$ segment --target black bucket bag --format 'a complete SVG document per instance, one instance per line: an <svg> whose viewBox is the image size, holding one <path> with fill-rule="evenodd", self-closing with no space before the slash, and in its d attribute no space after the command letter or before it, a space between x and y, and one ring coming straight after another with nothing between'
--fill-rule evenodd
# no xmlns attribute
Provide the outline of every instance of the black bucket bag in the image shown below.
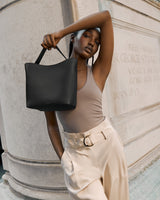
<svg viewBox="0 0 160 200"><path fill-rule="evenodd" d="M25 63L26 86L26 108L37 109L41 111L54 111L71 110L76 107L77 95L77 58L71 58L67 59L61 51L56 45L56 49L64 56L66 60L63 61L56 64L50 65L43 65L39 64L46 50L47 49L43 48L35 63Z"/></svg>

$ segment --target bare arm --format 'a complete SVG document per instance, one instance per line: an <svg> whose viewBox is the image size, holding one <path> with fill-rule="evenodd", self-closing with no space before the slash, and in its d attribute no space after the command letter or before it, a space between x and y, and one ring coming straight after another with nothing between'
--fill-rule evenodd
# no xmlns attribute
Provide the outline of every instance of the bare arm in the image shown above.
<svg viewBox="0 0 160 200"><path fill-rule="evenodd" d="M72 33L76 31L78 31L82 29L87 29L97 27L102 28L104 23L110 18L110 16L109 11L101 11L103 12L98 12L90 15L79 20L75 22L70 25L59 31L60 35L63 37L70 33Z"/></svg>
<svg viewBox="0 0 160 200"><path fill-rule="evenodd" d="M56 119L55 112L53 111L49 111L45 112L45 114L46 120L48 132L53 146L60 160L61 158L61 157L63 153L64 150L63 147L60 134L58 127L57 121Z"/></svg>
<svg viewBox="0 0 160 200"><path fill-rule="evenodd" d="M44 36L43 42L41 45L46 48L49 48L49 50L53 47L55 48L61 38L62 38L68 34L78 31L82 29L87 29L91 28L98 27L101 29L102 35L102 50L100 54L101 59L106 59L106 54L107 52L104 50L109 50L107 46L106 48L106 44L109 44L111 50L112 42L112 28L111 17L109 11L101 11L103 12L98 12L94 14L90 15L79 20L64 28L57 32L51 33L53 34L48 34ZM111 56L109 55L109 53L107 57ZM105 51L106 53L102 53Z"/></svg>
<svg viewBox="0 0 160 200"><path fill-rule="evenodd" d="M48 48L50 51L51 47L55 48L61 38L69 34L82 29L87 29L97 27L99 27L101 31L101 42L99 54L97 59L94 64L93 69L94 70L98 80L100 80L101 84L104 87L105 82L111 68L112 59L114 46L114 41L113 32L112 21L110 13L106 10L107 11L98 12L81 19L57 32L50 34L44 36L43 43L41 44L44 48Z"/></svg>
<svg viewBox="0 0 160 200"><path fill-rule="evenodd" d="M99 54L94 68L97 68L97 73L100 73L101 75L101 79L105 79L109 72L110 71L113 53L114 43L113 29L111 16L109 12L110 11L103 11L88 16L82 19L81 19L74 23L59 31L59 34L63 37L68 34L82 29L86 29L90 28L99 27L101 31L101 42ZM98 65L98 67L96 67L97 63Z"/></svg>

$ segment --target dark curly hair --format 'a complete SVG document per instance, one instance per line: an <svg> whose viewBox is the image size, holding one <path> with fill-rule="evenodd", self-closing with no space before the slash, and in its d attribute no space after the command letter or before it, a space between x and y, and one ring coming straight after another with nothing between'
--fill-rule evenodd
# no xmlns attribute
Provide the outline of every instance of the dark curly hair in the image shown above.
<svg viewBox="0 0 160 200"><path fill-rule="evenodd" d="M69 46L69 59L71 55L72 54L73 46L72 37L76 37L78 33L78 31L71 34L71 36Z"/></svg>

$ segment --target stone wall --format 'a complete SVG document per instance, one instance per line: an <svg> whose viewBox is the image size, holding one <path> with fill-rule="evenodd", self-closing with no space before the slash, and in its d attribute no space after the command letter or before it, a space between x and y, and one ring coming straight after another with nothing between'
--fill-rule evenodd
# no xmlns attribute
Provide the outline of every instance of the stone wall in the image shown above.
<svg viewBox="0 0 160 200"><path fill-rule="evenodd" d="M65 3L58 0L50 0L46 1L40 0L24 0L19 1L8 1L0 3L0 24L1 28L0 33L1 46L0 55L0 113L0 124L1 128L0 131L4 152L2 156L3 160L3 166L7 173L3 177L15 191L31 197L42 199L67 199L62 169L58 158L54 150L49 137L46 124L44 113L39 111L26 108L25 73L24 63L29 62L35 62L42 48L40 44L42 43L44 35L58 30L64 27L67 22L64 17L72 19L72 15L68 13L69 5L66 5L67 1ZM41 63L48 65L64 60L58 50L46 51ZM59 42L60 49L67 55L66 41L65 39ZM66 13L63 13L64 6L66 6Z"/></svg>

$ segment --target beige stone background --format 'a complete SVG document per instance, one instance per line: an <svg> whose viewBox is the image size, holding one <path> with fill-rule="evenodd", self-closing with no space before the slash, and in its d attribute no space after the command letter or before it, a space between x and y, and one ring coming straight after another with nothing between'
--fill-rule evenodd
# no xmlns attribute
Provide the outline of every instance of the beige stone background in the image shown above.
<svg viewBox="0 0 160 200"><path fill-rule="evenodd" d="M39 199L50 199L54 200L69 199L63 179L63 173L57 156L54 151L49 138L46 127L44 113L39 111L26 108L25 89L25 78L24 63L29 62L35 62L42 48L40 45L42 41L44 34L53 32L79 19L92 13L107 9L111 12L114 32L115 45L111 72L106 82L103 97L103 113L108 116L122 139L126 155L130 179L142 170L148 165L160 156L160 46L160 4L156 2L147 0L136 0L132 1L122 0L57 0L26 0L14 1L8 0L6 1L0 1L0 40L1 45L0 52L0 131L4 152L2 156L3 160L3 166L7 173L3 176L4 184L6 184L22 195ZM47 51L41 62L43 64L52 64L64 59L56 50ZM60 42L59 46L63 51L66 56L68 53L68 36ZM61 124L59 124L61 131Z"/></svg>

